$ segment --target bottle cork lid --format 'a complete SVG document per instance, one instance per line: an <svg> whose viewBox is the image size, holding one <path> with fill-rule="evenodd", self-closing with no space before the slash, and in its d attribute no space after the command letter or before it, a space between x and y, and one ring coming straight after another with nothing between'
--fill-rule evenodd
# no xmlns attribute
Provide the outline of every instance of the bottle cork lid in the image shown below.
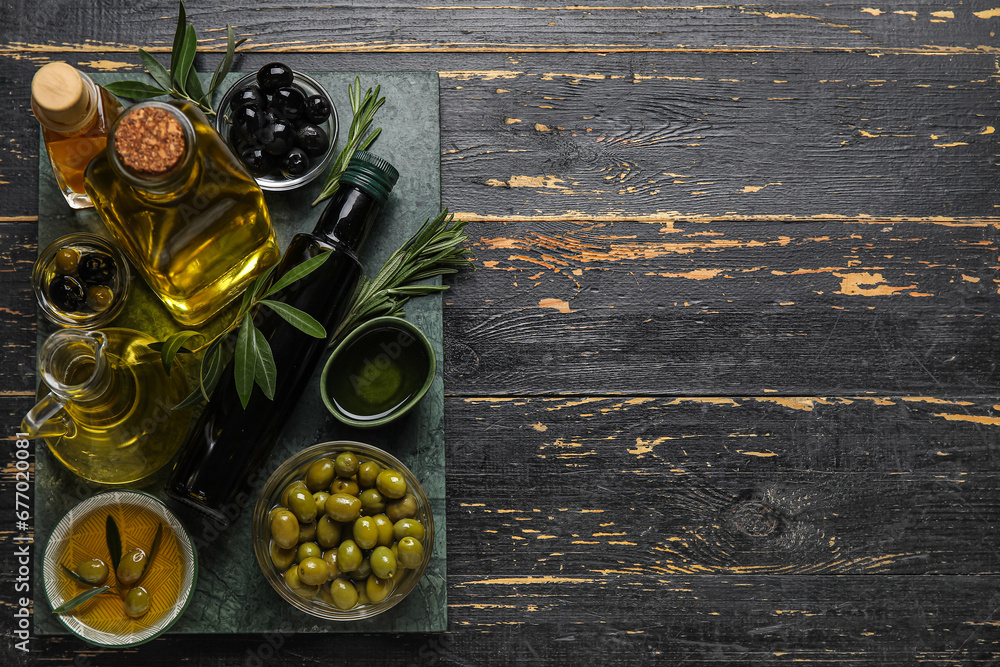
<svg viewBox="0 0 1000 667"><path fill-rule="evenodd" d="M114 134L114 146L115 152L122 165L135 175L146 178L166 175L180 163L186 151L186 138L180 122L166 109L151 107L141 107L127 111L120 119Z"/></svg>
<svg viewBox="0 0 1000 667"><path fill-rule="evenodd" d="M62 125L74 125L87 113L90 102L90 94L79 72L66 62L54 62L45 65L34 74L31 86L32 99L37 107L46 117L51 122Z"/></svg>

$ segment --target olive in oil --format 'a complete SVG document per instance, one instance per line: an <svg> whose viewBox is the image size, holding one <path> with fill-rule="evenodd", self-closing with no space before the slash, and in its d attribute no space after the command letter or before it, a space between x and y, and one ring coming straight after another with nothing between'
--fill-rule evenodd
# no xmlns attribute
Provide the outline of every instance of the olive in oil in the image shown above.
<svg viewBox="0 0 1000 667"><path fill-rule="evenodd" d="M85 187L108 230L173 317L184 326L198 326L213 316L279 259L278 247L262 191L198 108L188 102L147 102L133 106L120 116L112 129L105 153L92 161L86 172Z"/></svg>
<svg viewBox="0 0 1000 667"><path fill-rule="evenodd" d="M156 625L174 611L174 607L182 594L186 566L182 546L173 530L165 524L161 541L141 585L149 591L151 608L139 619L130 618L125 612L122 596L128 589L116 581L113 571L104 584L112 587L111 591L97 596L69 613L90 630L115 635L121 635ZM61 548L53 557L61 564L74 571L80 562L93 558L99 558L111 565L106 538L107 516L113 517L120 532L123 552L136 547L148 550L162 521L155 512L139 504L124 503L94 510L74 526ZM60 567L58 579L49 591L54 607L86 591L87 587L63 572Z"/></svg>
<svg viewBox="0 0 1000 667"><path fill-rule="evenodd" d="M377 327L365 332L352 341L337 356L344 361L337 366L337 372L329 374L327 388L329 397L343 414L358 421L375 421L392 413L420 391L426 381L430 361L423 346L407 332L391 327Z"/></svg>

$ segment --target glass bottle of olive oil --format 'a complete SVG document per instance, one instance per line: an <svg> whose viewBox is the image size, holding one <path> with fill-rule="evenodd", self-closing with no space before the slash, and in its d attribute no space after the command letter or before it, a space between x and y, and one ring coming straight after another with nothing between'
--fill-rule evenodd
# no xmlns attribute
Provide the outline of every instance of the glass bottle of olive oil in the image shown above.
<svg viewBox="0 0 1000 667"><path fill-rule="evenodd" d="M112 127L105 152L92 161L85 174L86 189L102 219L133 264L176 321L190 328L204 323L279 259L278 247L261 189L196 106L187 102L143 102L125 110Z"/></svg>
<svg viewBox="0 0 1000 667"><path fill-rule="evenodd" d="M236 389L232 361L227 367L203 412L187 436L166 488L167 495L203 511L224 526L234 517L226 515L251 473L264 463L313 373L329 341L308 336L270 309L262 308L255 314L255 325L270 345L277 369L276 384L273 401L256 388L244 409ZM364 269L357 256L399 176L397 171L388 161L364 151L357 151L340 179L340 184L312 232L294 236L271 280L275 281L298 264L327 252L328 259L307 276L286 286L268 299L284 302L313 316L332 335L343 316Z"/></svg>
<svg viewBox="0 0 1000 667"><path fill-rule="evenodd" d="M52 62L40 68L33 77L31 87L31 101L32 109L41 126L41 132L56 181L68 204L74 208L87 208L93 206L84 188L84 172L91 160L105 149L109 129L123 107L115 97L84 74L65 62Z"/></svg>

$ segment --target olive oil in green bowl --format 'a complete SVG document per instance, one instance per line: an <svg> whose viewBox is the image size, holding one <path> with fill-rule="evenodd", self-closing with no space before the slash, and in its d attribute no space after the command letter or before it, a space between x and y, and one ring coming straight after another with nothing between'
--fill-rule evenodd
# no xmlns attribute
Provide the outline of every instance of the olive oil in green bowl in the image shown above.
<svg viewBox="0 0 1000 667"><path fill-rule="evenodd" d="M433 348L424 333L412 323L397 317L379 317L362 324L338 344L325 365L321 379L321 390L324 403L333 415L343 423L361 428L384 425L406 414L424 395L432 383L436 373L436 360Z"/></svg>

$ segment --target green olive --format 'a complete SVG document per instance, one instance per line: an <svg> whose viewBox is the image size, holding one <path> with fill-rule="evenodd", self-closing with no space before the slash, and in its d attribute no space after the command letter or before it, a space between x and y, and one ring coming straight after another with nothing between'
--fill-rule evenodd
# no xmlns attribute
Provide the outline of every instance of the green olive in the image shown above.
<svg viewBox="0 0 1000 667"><path fill-rule="evenodd" d="M378 532L378 539L377 544L381 546L389 546L394 542L393 529L393 522L384 514L378 514L372 517L376 525Z"/></svg>
<svg viewBox="0 0 1000 667"><path fill-rule="evenodd" d="M372 574L372 570L370 560L369 558L365 557L356 569L348 573L349 578L355 581L363 581Z"/></svg>
<svg viewBox="0 0 1000 667"><path fill-rule="evenodd" d="M272 541L269 547L270 558L276 568L282 571L286 570L295 562L296 554L296 550L278 547L276 543Z"/></svg>
<svg viewBox="0 0 1000 667"><path fill-rule="evenodd" d="M331 494L341 493L354 496L358 496L360 492L358 483L354 479L336 477L330 485L330 490Z"/></svg>
<svg viewBox="0 0 1000 667"><path fill-rule="evenodd" d="M340 576L340 571L337 565L337 549L329 549L323 553L323 559L327 564L330 578L332 579Z"/></svg>
<svg viewBox="0 0 1000 667"><path fill-rule="evenodd" d="M347 539L340 543L337 549L337 564L341 572L351 572L355 570L360 566L363 559L363 555L361 550L353 540Z"/></svg>
<svg viewBox="0 0 1000 667"><path fill-rule="evenodd" d="M335 468L337 476L345 478L349 478L357 474L359 466L358 458L353 452L342 452L336 457L335 464Z"/></svg>
<svg viewBox="0 0 1000 667"><path fill-rule="evenodd" d="M316 460L309 467L305 476L305 484L311 492L316 492L329 486L335 475L333 460L324 457Z"/></svg>
<svg viewBox="0 0 1000 667"><path fill-rule="evenodd" d="M353 525L353 537L358 546L366 550L374 548L378 541L378 529L372 517L362 516L355 521Z"/></svg>
<svg viewBox="0 0 1000 667"><path fill-rule="evenodd" d="M354 585L358 594L358 605L370 604L370 600L367 595L366 589L366 585L365 581L354 581Z"/></svg>
<svg viewBox="0 0 1000 667"><path fill-rule="evenodd" d="M330 606L334 605L333 599L330 591L330 587L329 583L319 585L318 595L318 599L324 603Z"/></svg>
<svg viewBox="0 0 1000 667"><path fill-rule="evenodd" d="M319 545L314 542L307 542L300 544L296 550L296 562L300 563L309 558L313 557L317 558L322 556L322 551Z"/></svg>
<svg viewBox="0 0 1000 667"><path fill-rule="evenodd" d="M325 583L329 577L329 568L325 560L320 557L309 557L301 561L298 566L300 581L306 585L319 585Z"/></svg>
<svg viewBox="0 0 1000 667"><path fill-rule="evenodd" d="M396 522L406 518L411 518L416 516L418 506L415 496L411 493L406 493L403 497L393 502L387 504L385 513L391 521Z"/></svg>
<svg viewBox="0 0 1000 667"><path fill-rule="evenodd" d="M396 499L402 498L405 494L407 490L406 482L402 475L397 471L390 469L385 469L379 473L376 479L376 487L381 494L387 498Z"/></svg>
<svg viewBox="0 0 1000 667"><path fill-rule="evenodd" d="M303 586L303 584L300 579L297 565L293 565L284 572L283 577L286 584L290 589L294 590Z"/></svg>
<svg viewBox="0 0 1000 667"><path fill-rule="evenodd" d="M393 529L394 538L398 541L404 537L409 536L421 541L425 538L425 530L423 525L415 519L409 518L399 520L394 524Z"/></svg>
<svg viewBox="0 0 1000 667"><path fill-rule="evenodd" d="M297 589L293 589L293 592L300 597L304 599L312 599L318 595L320 587L315 585L310 586L308 585L303 585Z"/></svg>
<svg viewBox="0 0 1000 667"><path fill-rule="evenodd" d="M379 579L389 579L394 575L397 569L397 560L391 549L385 546L379 546L373 550L370 559L372 571Z"/></svg>
<svg viewBox="0 0 1000 667"><path fill-rule="evenodd" d="M334 606L342 610L348 610L353 608L357 605L359 596L358 592L353 583L346 579L342 578L335 578L330 585L330 591Z"/></svg>
<svg viewBox="0 0 1000 667"><path fill-rule="evenodd" d="M362 515L374 515L384 512L385 508L385 500L378 490L373 488L369 488L360 493L359 498L362 503Z"/></svg>
<svg viewBox="0 0 1000 667"><path fill-rule="evenodd" d="M299 543L306 542L314 542L316 539L317 522L313 521L314 522L300 524L300 530L298 539Z"/></svg>
<svg viewBox="0 0 1000 667"><path fill-rule="evenodd" d="M270 525L272 538L279 547L289 549L294 547L298 544L299 529L299 523L295 515L290 510L283 510L275 513L272 517Z"/></svg>
<svg viewBox="0 0 1000 667"><path fill-rule="evenodd" d="M394 587L394 582L390 579L382 579L373 574L367 579L365 588L369 601L376 604L386 599L391 593Z"/></svg>
<svg viewBox="0 0 1000 667"><path fill-rule="evenodd" d="M129 589L124 598L124 606L126 614L133 618L138 618L144 615L149 610L151 601L149 594L143 587L134 587Z"/></svg>
<svg viewBox="0 0 1000 667"><path fill-rule="evenodd" d="M78 563L76 570L76 574L89 584L99 586L103 584L107 579L109 572L108 566L102 559L94 558Z"/></svg>
<svg viewBox="0 0 1000 667"><path fill-rule="evenodd" d="M316 519L317 510L315 500L309 491L301 489L296 489L289 492L287 507L296 517L300 523L306 523L311 522Z"/></svg>
<svg viewBox="0 0 1000 667"><path fill-rule="evenodd" d="M118 583L124 586L130 587L137 582L142 575L147 562L147 558L145 552L140 548L132 548L122 556L115 574Z"/></svg>
<svg viewBox="0 0 1000 667"><path fill-rule="evenodd" d="M301 480L296 480L292 482L283 490L281 498L281 505L288 509L289 503L289 498L292 491L300 490L308 493L308 489Z"/></svg>
<svg viewBox="0 0 1000 667"><path fill-rule="evenodd" d="M340 543L342 530L342 525L327 515L323 515L317 523L316 540L319 545L325 548L335 547Z"/></svg>
<svg viewBox="0 0 1000 667"><path fill-rule="evenodd" d="M326 512L325 505L327 500L331 494L326 491L318 491L312 494L315 502L317 510L317 518L323 516Z"/></svg>
<svg viewBox="0 0 1000 667"><path fill-rule="evenodd" d="M96 312L102 312L108 309L111 305L114 299L114 293L111 288L103 285L95 285L87 288L86 293L86 302L89 307Z"/></svg>
<svg viewBox="0 0 1000 667"><path fill-rule="evenodd" d="M378 463L373 461L368 461L360 464L357 475L357 480L360 488L365 489L371 488L375 486L377 476L382 469Z"/></svg>
<svg viewBox="0 0 1000 667"><path fill-rule="evenodd" d="M398 564L410 569L416 569L422 562L424 558L424 550L421 542L412 537L405 537L397 542L398 556Z"/></svg>
<svg viewBox="0 0 1000 667"><path fill-rule="evenodd" d="M61 275L68 275L76 272L80 258L80 253L75 248L67 247L59 250L55 256L55 262L56 268Z"/></svg>
<svg viewBox="0 0 1000 667"><path fill-rule="evenodd" d="M326 507L327 515L336 521L344 523L348 522L352 522L360 516L361 506L361 502L359 498L347 494L339 493L335 493L327 500Z"/></svg>

